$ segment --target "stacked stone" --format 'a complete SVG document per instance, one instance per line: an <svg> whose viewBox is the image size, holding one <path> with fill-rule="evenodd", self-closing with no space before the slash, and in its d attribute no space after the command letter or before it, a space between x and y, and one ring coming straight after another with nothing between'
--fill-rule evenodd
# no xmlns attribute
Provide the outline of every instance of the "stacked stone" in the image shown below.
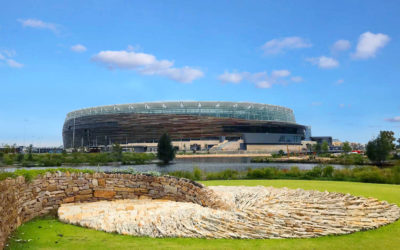
<svg viewBox="0 0 400 250"><path fill-rule="evenodd" d="M158 177L148 175L112 174L99 173L91 174L58 172L53 174L48 173L27 183L23 177L0 181L0 249L2 249L9 234L23 223L37 216L57 211L61 204L132 199L143 203L136 209L132 209L132 213L140 213L134 218L139 218L136 222L121 214L120 220L125 222L123 231L117 227L107 226L113 231L135 235L146 235L156 237L174 236L183 237L238 238L262 238L313 237L322 235L348 233L377 227L394 221L400 216L398 207L385 202L340 194L299 190L254 188L240 187L207 188L193 181L168 176ZM111 219L114 213L104 210L107 219ZM94 218L89 218L83 225L89 225ZM102 229L100 221L95 223L100 223L95 228ZM80 220L70 222L80 224ZM157 219L148 221L142 218ZM114 211L111 206L109 211ZM164 202L158 200L169 200Z"/></svg>
<svg viewBox="0 0 400 250"><path fill-rule="evenodd" d="M398 206L371 198L358 197L347 194L312 191L307 191L300 189L294 190L285 188L259 187L219 187L210 187L230 208L230 210L215 209L201 206L193 203L152 200L123 200L111 202L99 202L88 204L70 204L62 205L59 210L59 217L62 221L109 232L139 236L162 237L226 238L242 238L246 239L265 238L303 238L344 234L371 229L393 222L400 217L400 210Z"/></svg>
<svg viewBox="0 0 400 250"><path fill-rule="evenodd" d="M0 182L0 249L4 248L5 241L10 233L16 229L20 224L21 226L21 221L19 216L18 206L17 206L19 198L19 191L20 187L19 182L20 182L20 178L16 179L7 179Z"/></svg>
<svg viewBox="0 0 400 250"><path fill-rule="evenodd" d="M0 249L4 248L4 244L9 234L16 229L19 225L37 216L56 212L60 205L66 203L70 203L91 202L103 200L130 199L163 199L168 200L190 202L205 206L217 208L226 208L224 202L219 198L212 191L197 183L189 180L168 176L159 177L139 174L135 175L127 174L111 174L99 173L89 174L77 173L59 172L53 174L49 173L39 176L30 182L26 182L22 176L15 179L7 179L0 182L0 210L1 214L0 227Z"/></svg>

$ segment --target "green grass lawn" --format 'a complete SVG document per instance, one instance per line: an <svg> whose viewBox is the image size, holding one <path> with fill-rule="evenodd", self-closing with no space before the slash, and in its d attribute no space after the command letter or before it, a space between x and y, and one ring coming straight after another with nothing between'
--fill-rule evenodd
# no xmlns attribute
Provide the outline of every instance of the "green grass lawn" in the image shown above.
<svg viewBox="0 0 400 250"><path fill-rule="evenodd" d="M282 239L260 240L216 239L200 239L170 238L158 239L143 237L134 237L107 233L61 223L53 218L41 218L29 222L19 227L9 242L9 249L77 249L131 249L135 248L142 249L178 248L203 249L295 249L400 249L400 220L394 223L375 230L360 232L348 235L334 236L306 239ZM323 191L333 191L368 197L373 197L400 205L400 185L374 184L347 182L319 181L289 180L234 180L230 181L204 181L204 185L239 185L254 186L258 185L280 187L311 189Z"/></svg>

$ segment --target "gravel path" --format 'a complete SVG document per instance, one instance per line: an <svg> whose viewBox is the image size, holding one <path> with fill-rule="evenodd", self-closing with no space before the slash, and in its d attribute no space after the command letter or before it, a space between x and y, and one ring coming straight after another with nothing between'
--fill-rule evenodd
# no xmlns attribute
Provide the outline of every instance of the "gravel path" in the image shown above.
<svg viewBox="0 0 400 250"><path fill-rule="evenodd" d="M191 203L160 200L128 200L104 201L89 203L63 204L58 211L60 220L64 222L105 231L137 236L164 237L224 238L304 238L331 235L346 234L358 231L372 229L396 221L400 216L400 210L398 206L371 198L357 197L347 194L312 191L307 191L300 189L275 188L271 187L215 186L210 188L230 206L229 210L217 210Z"/></svg>

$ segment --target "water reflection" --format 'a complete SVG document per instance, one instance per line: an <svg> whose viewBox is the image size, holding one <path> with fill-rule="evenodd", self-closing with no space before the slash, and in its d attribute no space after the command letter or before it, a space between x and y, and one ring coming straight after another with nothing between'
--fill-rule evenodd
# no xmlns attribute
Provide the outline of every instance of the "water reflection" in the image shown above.
<svg viewBox="0 0 400 250"><path fill-rule="evenodd" d="M139 172L157 171L165 174L169 172L181 170L186 171L193 171L194 168L197 167L206 172L216 172L230 169L240 171L244 171L250 168L254 169L259 168L272 167L276 167L280 169L290 169L293 165L305 170L310 169L319 164L313 163L252 163L250 157L222 157L220 158L196 158L176 159L172 164L165 166L160 166L156 164L138 165L110 166L62 166L65 167L69 167L79 169L89 169L97 171L112 171L116 169L128 169L132 168ZM0 168L5 171L11 172L17 169L36 169L57 168L59 167L31 167L27 168L23 167L18 168L16 167L7 167L5 168ZM349 166L332 164L331 165L336 168L349 168Z"/></svg>

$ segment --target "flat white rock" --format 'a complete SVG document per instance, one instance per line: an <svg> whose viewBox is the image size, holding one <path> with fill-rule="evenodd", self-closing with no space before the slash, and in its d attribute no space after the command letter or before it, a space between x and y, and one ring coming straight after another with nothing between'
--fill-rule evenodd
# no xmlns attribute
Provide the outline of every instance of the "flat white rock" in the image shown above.
<svg viewBox="0 0 400 250"><path fill-rule="evenodd" d="M210 188L223 200L230 206L228 210L203 207L194 203L159 200L129 200L103 201L88 203L62 204L58 211L59 219L64 222L104 231L137 236L164 237L224 238L299 238L316 237L326 235L346 234L362 230L372 229L396 221L400 216L400 210L398 206L371 198L357 197L346 194L271 187L215 186Z"/></svg>

